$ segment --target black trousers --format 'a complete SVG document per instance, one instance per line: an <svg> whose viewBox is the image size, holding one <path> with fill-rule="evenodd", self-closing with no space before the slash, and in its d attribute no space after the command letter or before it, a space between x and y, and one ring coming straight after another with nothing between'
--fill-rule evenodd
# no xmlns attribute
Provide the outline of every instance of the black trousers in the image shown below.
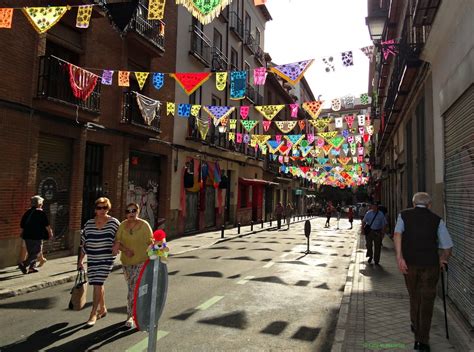
<svg viewBox="0 0 474 352"><path fill-rule="evenodd" d="M380 261L381 248L382 246L383 235L382 231L376 231L372 230L369 234L365 236L366 238L366 246L367 250L366 257L373 257L376 264Z"/></svg>
<svg viewBox="0 0 474 352"><path fill-rule="evenodd" d="M436 293L436 289L440 271L439 266L420 266L408 265L408 274L404 275L406 285L410 298L410 316L415 332L415 340L425 344L429 344L429 335Z"/></svg>
<svg viewBox="0 0 474 352"><path fill-rule="evenodd" d="M27 250L28 256L27 258L22 264L26 267L34 268L37 258L38 254L41 252L42 240L37 240L25 239L25 242Z"/></svg>

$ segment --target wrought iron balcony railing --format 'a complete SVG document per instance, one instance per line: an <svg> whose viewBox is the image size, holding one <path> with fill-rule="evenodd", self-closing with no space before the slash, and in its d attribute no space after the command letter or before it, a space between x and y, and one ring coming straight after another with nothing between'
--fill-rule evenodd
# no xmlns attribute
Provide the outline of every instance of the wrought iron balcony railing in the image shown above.
<svg viewBox="0 0 474 352"><path fill-rule="evenodd" d="M245 38L244 43L249 50L253 53L257 52L256 51L256 40L255 38L250 31L245 31Z"/></svg>
<svg viewBox="0 0 474 352"><path fill-rule="evenodd" d="M99 81L90 96L85 100L79 99L74 96L71 88L68 63L54 56L40 56L38 87L37 92L38 97L60 102L75 106L87 111L95 113L100 113L100 93L101 85Z"/></svg>
<svg viewBox="0 0 474 352"><path fill-rule="evenodd" d="M211 70L214 71L226 71L228 68L228 58L223 54L221 50L213 46L212 51L212 59Z"/></svg>
<svg viewBox="0 0 474 352"><path fill-rule="evenodd" d="M231 11L229 15L230 21L230 30L233 32L242 40L244 39L244 32L243 21L235 11Z"/></svg>
<svg viewBox="0 0 474 352"><path fill-rule="evenodd" d="M201 29L196 26L191 26L191 46L190 53L203 63L206 67L210 67L211 63L211 49L212 47L210 39L205 35Z"/></svg>
<svg viewBox="0 0 474 352"><path fill-rule="evenodd" d="M136 14L133 19L131 23L131 28L142 37L152 44L157 48L163 52L165 51L165 23L160 20L148 20L148 11L147 7L140 3Z"/></svg>
<svg viewBox="0 0 474 352"><path fill-rule="evenodd" d="M137 126L148 130L153 132L160 133L160 125L161 109L158 110L156 117L152 120L150 124L146 123L141 113L136 100L136 96L134 92L124 92L123 97L122 108L122 112L121 123L126 124Z"/></svg>

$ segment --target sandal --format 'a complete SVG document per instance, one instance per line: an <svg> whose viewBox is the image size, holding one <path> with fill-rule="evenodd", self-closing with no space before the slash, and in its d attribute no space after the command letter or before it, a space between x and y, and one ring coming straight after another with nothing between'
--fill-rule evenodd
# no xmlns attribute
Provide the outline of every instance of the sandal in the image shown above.
<svg viewBox="0 0 474 352"><path fill-rule="evenodd" d="M40 260L39 258L39 262L37 266L38 267L42 267L47 261L47 259L45 258L41 258Z"/></svg>
<svg viewBox="0 0 474 352"><path fill-rule="evenodd" d="M91 327L95 325L97 318L97 314L93 314L92 316L92 313L89 319L86 323L86 325Z"/></svg>
<svg viewBox="0 0 474 352"><path fill-rule="evenodd" d="M107 313L108 313L106 309L105 308L102 312L98 312L97 317L97 319L100 319L106 317Z"/></svg>

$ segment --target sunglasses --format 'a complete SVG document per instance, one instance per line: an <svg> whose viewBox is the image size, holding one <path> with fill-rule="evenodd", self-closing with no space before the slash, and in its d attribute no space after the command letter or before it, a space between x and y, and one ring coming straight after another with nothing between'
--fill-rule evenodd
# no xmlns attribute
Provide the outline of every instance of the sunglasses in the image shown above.
<svg viewBox="0 0 474 352"><path fill-rule="evenodd" d="M94 209L99 210L108 210L108 206L96 206L96 208Z"/></svg>
<svg viewBox="0 0 474 352"><path fill-rule="evenodd" d="M126 212L128 214L132 213L133 214L137 212L137 209L132 208L134 209L127 209Z"/></svg>

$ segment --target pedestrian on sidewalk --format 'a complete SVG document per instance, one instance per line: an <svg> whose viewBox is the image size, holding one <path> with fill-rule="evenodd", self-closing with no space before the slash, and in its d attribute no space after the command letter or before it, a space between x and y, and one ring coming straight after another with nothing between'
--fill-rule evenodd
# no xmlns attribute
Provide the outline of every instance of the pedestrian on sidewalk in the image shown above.
<svg viewBox="0 0 474 352"><path fill-rule="evenodd" d="M109 199L105 197L100 197L95 202L95 217L87 221L82 232L81 241L82 249L79 257L78 268L83 270L83 261L86 254L87 256L87 273L89 284L93 286L93 304L89 319L86 324L89 326L95 325L97 319L101 319L107 315L107 309L105 303L105 292L104 283L112 270L115 256L112 252L113 246L118 228L120 223L117 219L107 214L111 208L111 203Z"/></svg>
<svg viewBox="0 0 474 352"><path fill-rule="evenodd" d="M23 274L35 273L39 271L35 267L36 261L42 250L42 246L43 240L53 239L53 233L48 219L42 208L44 200L41 196L36 195L31 198L31 208L23 214L20 225L22 229L22 239L24 240L27 252L27 258L18 264L19 267Z"/></svg>
<svg viewBox="0 0 474 352"><path fill-rule="evenodd" d="M413 197L413 208L403 210L398 216L394 234L394 242L399 270L403 273L410 300L410 310L411 328L415 336L414 349L420 351L430 351L429 336L436 292L440 271L445 269L453 247L453 243L445 224L441 218L430 210L431 204L431 198L428 193L418 192Z"/></svg>
<svg viewBox="0 0 474 352"><path fill-rule="evenodd" d="M326 210L326 217L327 219L325 224L325 228L329 228L330 226L330 219L333 211L333 207L330 201L327 205Z"/></svg>
<svg viewBox="0 0 474 352"><path fill-rule="evenodd" d="M367 251L366 255L369 264L374 260L376 265L378 265L380 260L382 241L387 223L386 219L382 212L378 209L378 205L375 201L371 205L371 209L365 215L362 221L362 231L365 235ZM366 233L364 229L366 225L370 225L370 229Z"/></svg>
<svg viewBox="0 0 474 352"><path fill-rule="evenodd" d="M337 229L339 229L339 223L342 215L342 211L343 211L341 206L339 203L336 208L337 216Z"/></svg>
<svg viewBox="0 0 474 352"><path fill-rule="evenodd" d="M288 203L285 210L286 221L289 229L292 215L293 215L293 207L289 201Z"/></svg>
<svg viewBox="0 0 474 352"><path fill-rule="evenodd" d="M148 222L138 217L141 207L136 203L129 203L126 208L126 219L120 224L113 249L113 253L117 254L120 250L121 254L120 259L122 263L122 268L128 289L127 300L127 318L124 325L129 328L135 328L133 316L134 291L140 273L144 264L148 258L147 251L148 246L153 243L153 232ZM163 220L160 224L164 224L164 218Z"/></svg>
<svg viewBox="0 0 474 352"><path fill-rule="evenodd" d="M353 229L353 221L354 217L353 208L351 207L349 207L348 212L348 219L350 223L350 229Z"/></svg>
<svg viewBox="0 0 474 352"><path fill-rule="evenodd" d="M277 221L277 229L280 229L281 227L281 221L284 213L284 209L281 202L278 202L276 207L275 210L275 214Z"/></svg>

